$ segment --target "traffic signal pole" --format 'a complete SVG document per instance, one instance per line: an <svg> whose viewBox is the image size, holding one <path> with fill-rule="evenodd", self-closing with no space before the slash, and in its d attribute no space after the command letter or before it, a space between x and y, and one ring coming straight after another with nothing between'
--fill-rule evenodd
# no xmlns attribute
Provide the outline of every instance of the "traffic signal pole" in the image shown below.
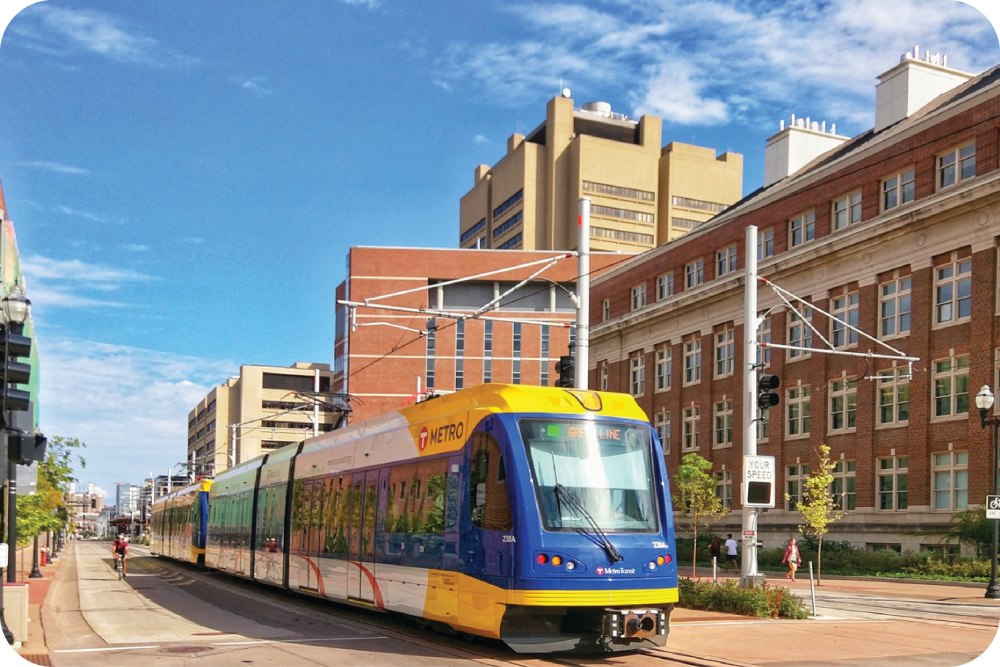
<svg viewBox="0 0 1000 667"><path fill-rule="evenodd" d="M589 361L589 332L590 274L590 214L591 202L589 198L579 198L578 230L578 270L576 291L578 300L577 307L575 362L575 388L580 389L588 389Z"/></svg>
<svg viewBox="0 0 1000 667"><path fill-rule="evenodd" d="M757 429L754 417L757 412L757 385L758 381L757 362L758 340L757 334L758 324L757 273L757 226L750 225L746 229L744 256L745 260L744 331L745 335L744 362L744 394L742 418L744 467L746 456L757 456ZM747 507L745 503L742 508L742 554L741 585L745 587L754 586L758 579L757 558L757 526L758 512L756 507Z"/></svg>

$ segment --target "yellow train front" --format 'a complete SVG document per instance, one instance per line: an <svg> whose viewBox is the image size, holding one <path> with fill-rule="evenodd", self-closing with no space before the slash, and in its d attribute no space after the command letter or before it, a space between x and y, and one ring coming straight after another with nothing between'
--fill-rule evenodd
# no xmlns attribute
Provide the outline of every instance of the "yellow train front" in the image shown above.
<svg viewBox="0 0 1000 667"><path fill-rule="evenodd" d="M514 385L484 385L420 403L374 420L315 438L294 450L275 452L271 470L267 458L231 472L258 480L251 512L255 520L246 526L253 548L240 559L250 565L239 574L308 594L424 618L470 634L500 639L519 652L611 651L665 644L678 584L669 485L662 450L645 416L629 395ZM220 525L213 528L227 535L241 532L239 526ZM220 552L218 562L236 562L240 555ZM214 562L210 521L209 564Z"/></svg>

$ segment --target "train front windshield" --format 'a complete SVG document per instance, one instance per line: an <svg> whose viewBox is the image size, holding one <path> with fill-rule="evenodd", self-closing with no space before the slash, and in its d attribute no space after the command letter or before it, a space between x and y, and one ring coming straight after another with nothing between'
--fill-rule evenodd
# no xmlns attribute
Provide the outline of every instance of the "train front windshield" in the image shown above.
<svg viewBox="0 0 1000 667"><path fill-rule="evenodd" d="M642 426L612 421L591 421L522 419L519 425L532 468L536 496L544 529L551 531L591 531L595 524L604 532L653 532L658 529L657 510L649 431Z"/></svg>

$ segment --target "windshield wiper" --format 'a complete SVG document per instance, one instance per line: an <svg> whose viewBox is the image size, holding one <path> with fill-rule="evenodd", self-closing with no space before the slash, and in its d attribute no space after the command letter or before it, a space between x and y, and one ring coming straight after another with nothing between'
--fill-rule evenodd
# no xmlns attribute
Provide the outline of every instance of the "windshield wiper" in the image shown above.
<svg viewBox="0 0 1000 667"><path fill-rule="evenodd" d="M621 562L624 558L580 500L563 485L556 483L554 487L556 498L565 500L568 505L577 511L590 526L595 543L603 549L611 563ZM581 534L590 537L584 529L577 529Z"/></svg>

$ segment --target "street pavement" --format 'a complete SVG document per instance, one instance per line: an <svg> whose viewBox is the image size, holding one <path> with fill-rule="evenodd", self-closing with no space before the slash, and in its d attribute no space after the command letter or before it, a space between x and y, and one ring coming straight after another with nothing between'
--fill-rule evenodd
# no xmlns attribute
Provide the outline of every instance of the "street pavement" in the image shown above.
<svg viewBox="0 0 1000 667"><path fill-rule="evenodd" d="M1000 619L1000 600L984 599L985 586L867 579L826 578L814 590L802 576L795 584L778 577L768 583L787 586L810 606L812 589L817 593L816 615L807 620L753 619L740 616L678 608L673 612L667 654L683 662L684 656L709 657L727 665L903 666L972 664L976 667L1000 664L1000 641L995 620ZM29 629L27 641L15 650L0 641L0 665L73 665L65 656L53 657L45 630L67 634L91 646L135 642L135 634L121 634L121 609L127 609L130 628L142 628L142 638L150 644L190 641L192 637L211 635L212 642L237 641L245 637L269 637L281 643L282 630L240 615L220 611L209 618L183 618L165 609L173 605L155 604L130 588L128 580L120 583L106 562L107 550L91 543L70 543L57 560L41 567L42 579L26 579L29 585ZM82 615L68 627L65 613L54 618L55 599L74 596ZM330 663L352 664L349 650L330 645ZM946 615L955 611L968 614L967 618ZM188 595L179 589L167 595ZM941 608L944 615L926 611ZM854 606L857 600L872 606ZM903 618L910 608L913 618ZM880 604L889 604L888 614Z"/></svg>

